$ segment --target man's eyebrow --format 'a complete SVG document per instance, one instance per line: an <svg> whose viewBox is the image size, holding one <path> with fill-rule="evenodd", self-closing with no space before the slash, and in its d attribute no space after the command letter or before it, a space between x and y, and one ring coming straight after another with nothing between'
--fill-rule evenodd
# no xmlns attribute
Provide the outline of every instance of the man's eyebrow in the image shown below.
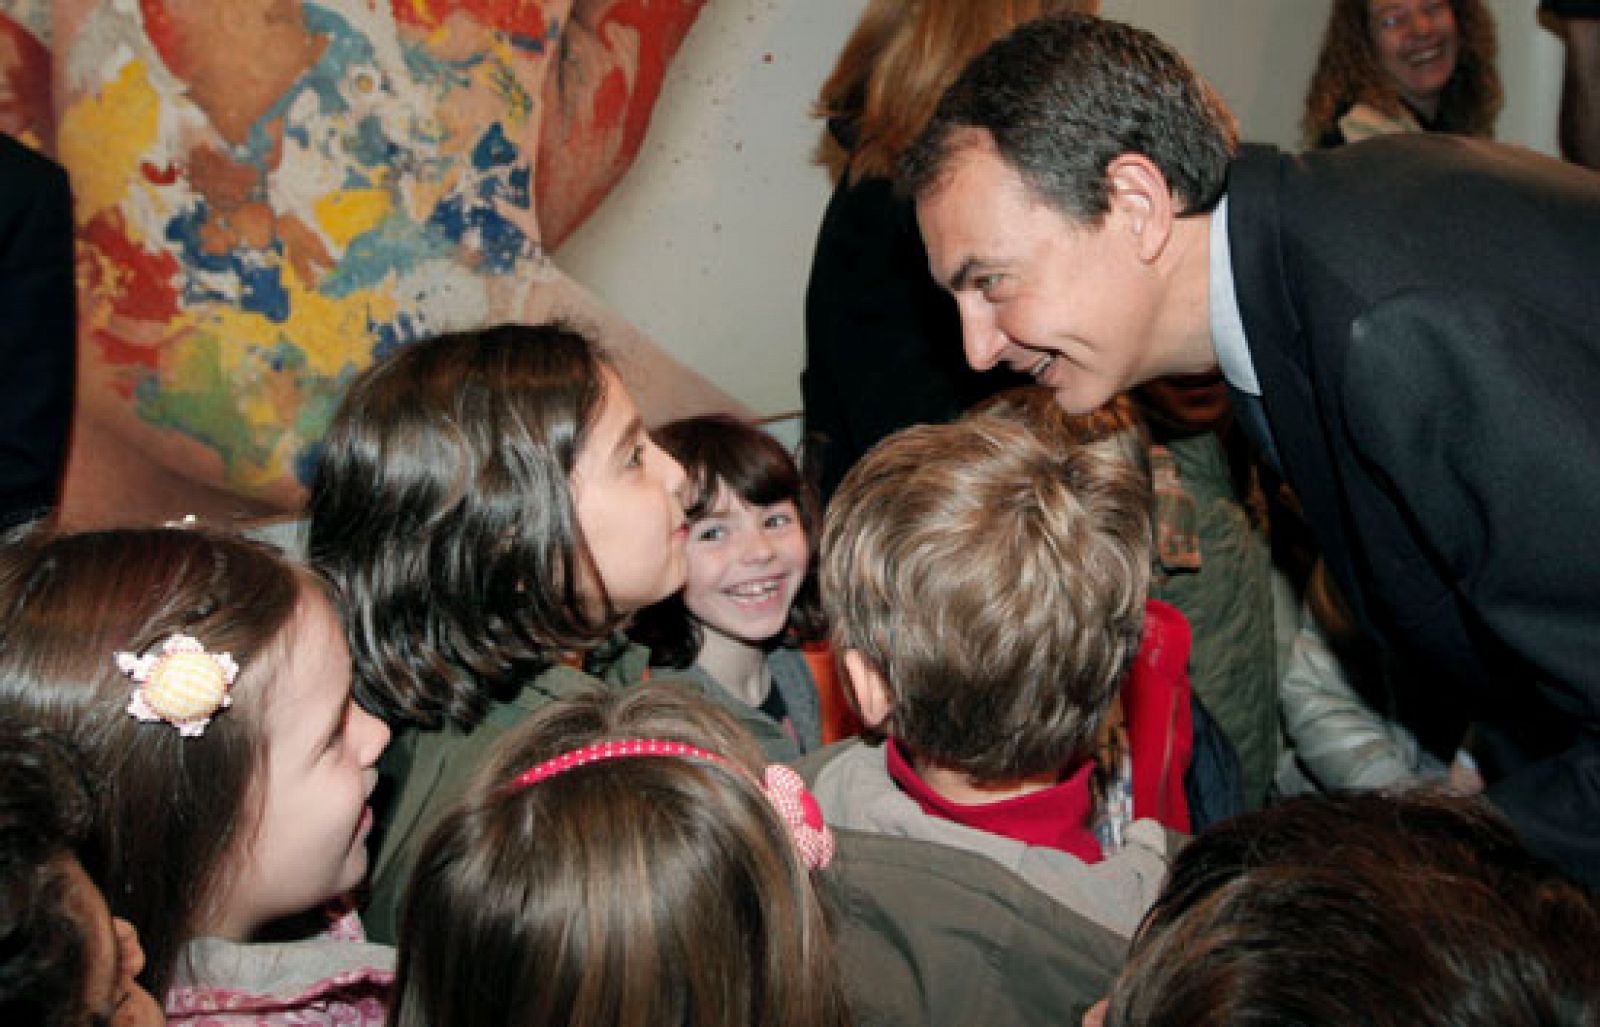
<svg viewBox="0 0 1600 1027"><path fill-rule="evenodd" d="M974 257L968 257L946 282L946 288L953 293L966 288L969 280L980 262Z"/></svg>

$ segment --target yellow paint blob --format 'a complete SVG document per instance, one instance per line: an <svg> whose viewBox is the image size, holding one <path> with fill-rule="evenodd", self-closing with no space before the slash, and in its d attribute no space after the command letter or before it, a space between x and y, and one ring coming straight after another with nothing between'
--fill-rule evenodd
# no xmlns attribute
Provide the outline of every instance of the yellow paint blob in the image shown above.
<svg viewBox="0 0 1600 1027"><path fill-rule="evenodd" d="M380 189L349 189L330 194L317 201L315 213L319 226L340 249L347 247L352 240L380 224L392 209L388 191Z"/></svg>
<svg viewBox="0 0 1600 1027"><path fill-rule="evenodd" d="M141 180L138 164L156 140L159 122L160 98L151 85L143 61L131 60L97 92L82 98L68 107L63 114L58 135L58 160L72 170L75 216L80 225L121 204L132 184Z"/></svg>

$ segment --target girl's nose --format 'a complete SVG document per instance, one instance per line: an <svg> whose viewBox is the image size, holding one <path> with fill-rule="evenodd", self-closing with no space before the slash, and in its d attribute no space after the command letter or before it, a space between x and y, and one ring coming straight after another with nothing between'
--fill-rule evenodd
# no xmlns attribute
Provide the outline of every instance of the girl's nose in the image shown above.
<svg viewBox="0 0 1600 1027"><path fill-rule="evenodd" d="M677 498L680 505L686 507L689 503L687 475L678 461L651 440L648 444L658 467L657 474L665 489Z"/></svg>
<svg viewBox="0 0 1600 1027"><path fill-rule="evenodd" d="M743 562L757 565L769 562L776 557L775 550L759 527L746 543L741 554Z"/></svg>
<svg viewBox="0 0 1600 1027"><path fill-rule="evenodd" d="M374 766L386 748L393 733L385 721L369 713L358 704L353 703L351 714L351 729L360 731L361 746L359 751L363 766Z"/></svg>

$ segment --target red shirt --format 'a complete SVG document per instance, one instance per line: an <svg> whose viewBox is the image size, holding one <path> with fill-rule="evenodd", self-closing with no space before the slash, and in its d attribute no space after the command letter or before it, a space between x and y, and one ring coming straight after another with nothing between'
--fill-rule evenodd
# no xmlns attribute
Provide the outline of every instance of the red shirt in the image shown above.
<svg viewBox="0 0 1600 1027"><path fill-rule="evenodd" d="M1187 833L1190 827L1183 782L1193 746L1188 669L1192 635L1186 618L1174 607L1158 600L1148 600L1141 647L1124 680L1122 695L1132 765L1134 817L1156 819L1168 828ZM887 766L892 779L928 814L1006 838L1068 852L1089 863L1101 861L1103 852L1089 825L1095 808L1090 783L1095 766L1085 760L1056 786L991 803L968 804L953 802L936 793L912 768L897 740L887 742Z"/></svg>
<svg viewBox="0 0 1600 1027"><path fill-rule="evenodd" d="M990 803L965 804L945 799L924 782L907 761L898 741L891 738L887 744L887 766L892 779L930 815L1013 840L1068 852L1087 863L1099 862L1104 856L1089 824L1094 805L1089 783L1095 766L1087 760L1057 785Z"/></svg>

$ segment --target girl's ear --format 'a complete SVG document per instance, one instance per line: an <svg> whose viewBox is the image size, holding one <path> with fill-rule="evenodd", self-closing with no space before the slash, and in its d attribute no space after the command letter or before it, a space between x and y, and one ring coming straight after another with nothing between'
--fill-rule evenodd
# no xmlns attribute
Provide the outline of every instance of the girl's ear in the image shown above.
<svg viewBox="0 0 1600 1027"><path fill-rule="evenodd" d="M870 729L878 729L884 724L893 708L893 698L883 676L859 650L847 649L843 652L842 661L846 682L855 698L864 726Z"/></svg>

